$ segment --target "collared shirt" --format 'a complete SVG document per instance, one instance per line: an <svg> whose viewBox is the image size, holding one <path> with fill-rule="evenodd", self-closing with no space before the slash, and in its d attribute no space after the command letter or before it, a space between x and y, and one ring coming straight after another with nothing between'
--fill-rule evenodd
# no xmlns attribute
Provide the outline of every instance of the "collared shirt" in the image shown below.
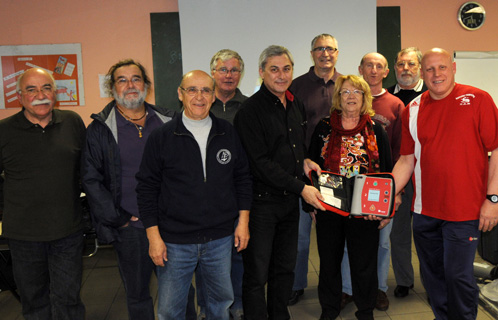
<svg viewBox="0 0 498 320"><path fill-rule="evenodd" d="M139 137L139 130L134 124L123 117L120 112L115 112L118 132L118 143L120 155L122 174L121 178L122 188L121 207L134 216L140 217L137 202L135 189L137 184L135 176L139 169L146 142L151 132L156 128L162 125L163 123L152 109L146 109L147 114L146 119L145 126L141 127L142 137ZM134 227L143 227L142 221L129 221Z"/></svg>
<svg viewBox="0 0 498 320"><path fill-rule="evenodd" d="M488 175L488 160L487 153L498 148L498 110L491 96L486 92L477 88L456 83L449 95L439 100L432 99L429 92L425 92L411 102L402 115L402 143L400 151L402 155L414 155L416 165L413 172L414 194L412 211L438 219L450 221L466 221L479 219L481 207L486 195Z"/></svg>
<svg viewBox="0 0 498 320"><path fill-rule="evenodd" d="M410 89L413 90L419 92L423 90L424 83L422 79L419 79L419 80L414 88ZM399 93L398 92L403 89L398 85L400 84L396 84L392 93L393 94Z"/></svg>
<svg viewBox="0 0 498 320"><path fill-rule="evenodd" d="M23 110L14 115L0 121L0 172L5 173L5 179L0 178L0 190L4 190L0 196L4 199L3 235L8 238L27 241L50 241L63 238L82 229L82 217L79 180L81 150L85 136L85 126L80 116L72 111L54 109L52 113L52 119L45 128L30 122L25 116Z"/></svg>
<svg viewBox="0 0 498 320"><path fill-rule="evenodd" d="M306 126L306 117L303 104L287 90L286 95L287 103L285 108L279 98L269 91L263 83L258 91L245 102L235 118L234 123L248 156L253 176L255 192L267 192L273 194L285 194L289 192L299 195L304 187L304 182L300 180L303 174L303 162L306 152L304 142Z"/></svg>
<svg viewBox="0 0 498 320"><path fill-rule="evenodd" d="M414 99L427 90L427 88L422 79L419 79L418 83L417 84L414 88L415 89L401 89L398 84L395 85L388 88L387 91L392 94L399 98L404 104L406 106Z"/></svg>
<svg viewBox="0 0 498 320"><path fill-rule="evenodd" d="M312 65L308 72L294 79L289 89L304 105L306 114L307 126L305 143L307 148L309 147L309 143L315 127L319 120L330 115L330 111L332 104L332 99L336 80L341 74L334 68L334 74L332 78L326 82L321 78L317 76Z"/></svg>

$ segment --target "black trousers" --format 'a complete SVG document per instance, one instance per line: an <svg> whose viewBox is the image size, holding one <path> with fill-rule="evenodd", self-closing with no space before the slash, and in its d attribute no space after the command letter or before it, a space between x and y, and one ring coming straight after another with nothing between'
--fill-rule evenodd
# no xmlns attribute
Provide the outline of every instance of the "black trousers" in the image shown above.
<svg viewBox="0 0 498 320"><path fill-rule="evenodd" d="M290 319L287 306L291 293L294 279L294 269L296 261L299 219L299 197L295 195L285 195L277 196L266 194L256 194L252 206L249 227L251 237L248 246L243 252L244 273L243 280L243 303L245 319L251 320L272 319ZM267 301L265 301L265 286L267 282Z"/></svg>
<svg viewBox="0 0 498 320"><path fill-rule="evenodd" d="M149 255L149 244L145 229L134 227L129 225L118 229L122 241L113 243L118 256L118 263L121 277L125 288L129 320L155 320L153 301L150 292L149 283L155 267Z"/></svg>
<svg viewBox="0 0 498 320"><path fill-rule="evenodd" d="M26 241L10 239L8 241L12 256L14 277L21 297L23 315L26 320L35 319L50 319L81 320L85 319L85 308L80 298L80 293L82 278L82 253L84 241L82 232L78 232L60 239L51 241Z"/></svg>
<svg viewBox="0 0 498 320"><path fill-rule="evenodd" d="M358 310L355 315L359 319L373 319L373 310L375 306L378 286L377 269L378 246L379 238L378 221L369 221L362 218L346 217L330 212L319 212L316 217L317 246L320 259L320 267L318 291L319 299L322 309L322 315L334 319L339 316L342 293L341 263L343 259L345 240L347 244L351 271L353 298Z"/></svg>

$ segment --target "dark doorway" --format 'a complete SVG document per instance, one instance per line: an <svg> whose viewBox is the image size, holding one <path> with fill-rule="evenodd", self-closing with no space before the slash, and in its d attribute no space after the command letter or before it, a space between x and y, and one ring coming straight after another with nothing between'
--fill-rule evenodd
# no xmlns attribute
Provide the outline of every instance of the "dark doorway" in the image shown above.
<svg viewBox="0 0 498 320"><path fill-rule="evenodd" d="M182 68L181 39L180 35L179 12L169 12L167 13L150 13L151 29L152 45L154 80L154 87L155 101L156 105L167 107L174 110L180 110L180 104L178 98L177 89L183 75Z"/></svg>
<svg viewBox="0 0 498 320"><path fill-rule="evenodd" d="M401 39L400 16L400 6L395 7L377 7L377 51L385 56L388 62L390 73L383 82L383 87L387 88L397 83L396 80L394 66L394 60L397 54L401 49Z"/></svg>

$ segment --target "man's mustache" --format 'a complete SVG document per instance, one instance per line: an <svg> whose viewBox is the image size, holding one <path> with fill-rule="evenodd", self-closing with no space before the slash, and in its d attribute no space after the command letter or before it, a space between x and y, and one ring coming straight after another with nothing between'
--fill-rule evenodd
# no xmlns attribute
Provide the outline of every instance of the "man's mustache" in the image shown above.
<svg viewBox="0 0 498 320"><path fill-rule="evenodd" d="M35 100L30 104L33 106L35 106L45 104L50 104L51 102L51 100L47 99L44 99L40 100Z"/></svg>

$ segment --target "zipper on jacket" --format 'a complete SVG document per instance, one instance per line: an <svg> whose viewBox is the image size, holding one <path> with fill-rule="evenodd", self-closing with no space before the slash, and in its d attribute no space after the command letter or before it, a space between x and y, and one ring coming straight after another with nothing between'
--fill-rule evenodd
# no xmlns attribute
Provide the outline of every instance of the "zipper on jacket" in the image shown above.
<svg viewBox="0 0 498 320"><path fill-rule="evenodd" d="M221 132L223 133L215 133L211 136L209 137L208 135L208 139L206 145L206 176L204 178L204 182L207 182L207 173L208 175L207 166L208 168L207 163L208 159L207 154L208 156L208 151L209 145L212 140L215 136L220 136L225 135L225 132Z"/></svg>
<svg viewBox="0 0 498 320"><path fill-rule="evenodd" d="M223 133L214 133L212 136L208 137L208 139L206 145L206 176L204 176L203 180L206 184L207 180L207 161L208 161L207 157L207 153L210 142L215 136L218 136L225 135L224 131ZM197 141L193 135L189 133L183 133L174 131L174 134L177 135L182 136L186 136L192 138L196 143L200 153L201 151L199 145L197 142ZM202 168L203 173L204 172L204 168Z"/></svg>

